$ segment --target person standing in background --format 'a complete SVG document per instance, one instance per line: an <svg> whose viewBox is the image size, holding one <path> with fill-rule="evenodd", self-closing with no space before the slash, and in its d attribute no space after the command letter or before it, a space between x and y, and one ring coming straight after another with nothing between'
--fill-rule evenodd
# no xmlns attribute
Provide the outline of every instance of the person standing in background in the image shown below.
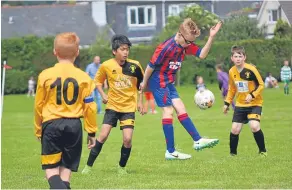
<svg viewBox="0 0 292 190"><path fill-rule="evenodd" d="M99 56L95 56L93 62L89 64L86 68L86 73L91 77L89 78L94 79L95 76L97 72L100 67L100 58ZM96 87L93 93L94 98L96 99L97 107L97 112L98 114L102 114L103 113L101 107L101 97ZM104 87L106 90L107 88L107 84L105 80Z"/></svg>
<svg viewBox="0 0 292 190"><path fill-rule="evenodd" d="M229 77L228 73L224 72L223 70L223 66L221 64L217 64L215 68L216 68L218 84L219 84L219 88L221 91L222 96L225 101L226 95L227 97L228 89ZM232 102L232 106L233 110L235 109L235 105L233 100Z"/></svg>
<svg viewBox="0 0 292 190"><path fill-rule="evenodd" d="M289 64L288 60L286 60L284 61L284 65L281 69L281 81L285 82L284 83L284 94L287 94L288 96L289 92L289 83L291 79L292 76L291 69L289 66Z"/></svg>
<svg viewBox="0 0 292 190"><path fill-rule="evenodd" d="M153 94L148 88L147 86L144 92L145 98L146 99L144 105L144 110L149 113L152 114L157 114L157 111L155 109L155 102ZM148 112L148 108L150 104L150 109Z"/></svg>
<svg viewBox="0 0 292 190"><path fill-rule="evenodd" d="M31 76L29 81L28 82L28 92L27 97L33 96L34 98L35 94L35 84L36 84L33 76Z"/></svg>

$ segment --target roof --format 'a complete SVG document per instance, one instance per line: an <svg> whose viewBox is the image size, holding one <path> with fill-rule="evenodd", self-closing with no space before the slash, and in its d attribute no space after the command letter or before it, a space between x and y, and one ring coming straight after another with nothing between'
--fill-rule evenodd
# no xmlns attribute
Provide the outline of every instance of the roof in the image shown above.
<svg viewBox="0 0 292 190"><path fill-rule="evenodd" d="M282 8L284 12L287 17L287 18L289 22L291 26L292 24L292 2L290 1L284 1L280 0L279 2L281 6L281 8Z"/></svg>
<svg viewBox="0 0 292 190"><path fill-rule="evenodd" d="M147 0L148 1L144 0L104 0L107 2L163 2L163 0ZM180 0L178 1L187 2L194 2L197 0ZM170 2L174 1L176 2L179 0L164 0L166 2Z"/></svg>
<svg viewBox="0 0 292 190"><path fill-rule="evenodd" d="M29 6L1 7L1 39L5 38L20 37L28 35L44 36L48 36L55 35L62 32L76 32L80 39L80 45L87 45L92 43L95 41L97 33L99 29L92 18L91 11L91 4L89 3L82 4L70 5L45 5Z"/></svg>
<svg viewBox="0 0 292 190"><path fill-rule="evenodd" d="M214 2L214 12L221 17L225 17L229 15L227 14L230 13L234 11L238 11L248 7L252 7L253 4L259 2L259 3L263 1L262 0L252 1L223 1L219 0Z"/></svg>

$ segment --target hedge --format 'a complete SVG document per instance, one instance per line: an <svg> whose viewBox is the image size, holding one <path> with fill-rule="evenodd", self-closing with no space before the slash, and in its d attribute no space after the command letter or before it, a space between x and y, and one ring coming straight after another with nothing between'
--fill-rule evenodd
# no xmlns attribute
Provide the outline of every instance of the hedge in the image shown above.
<svg viewBox="0 0 292 190"><path fill-rule="evenodd" d="M292 55L292 40L272 39L274 40L249 40L234 42L216 42L213 44L207 59L201 60L195 57L186 57L186 58L182 66L180 79L181 84L191 84L195 75L203 75L205 82L216 82L216 73L213 67L218 63L223 63L227 71L232 65L230 61L230 49L233 44L241 45L245 47L247 55L247 62L255 64L264 78L267 72L271 72L277 78L279 78L280 72L279 74L284 59L291 59ZM2 39L2 49L1 56L2 62L7 59L7 63L13 67L13 69L7 71L6 79L5 92L6 94L17 93L23 93L27 91L27 82L30 76L36 77L43 69L53 66L57 61L53 54L53 37L39 38L35 36L27 36L27 37L7 39ZM96 48L80 49L80 68L84 70L87 64L90 63L95 55L100 55L102 62L112 57L111 49L108 46L104 47L95 45ZM155 47L150 45L148 46L142 46L138 45L131 48L130 58L138 60L142 65L145 68L154 51ZM203 47L204 42L198 42L199 46Z"/></svg>

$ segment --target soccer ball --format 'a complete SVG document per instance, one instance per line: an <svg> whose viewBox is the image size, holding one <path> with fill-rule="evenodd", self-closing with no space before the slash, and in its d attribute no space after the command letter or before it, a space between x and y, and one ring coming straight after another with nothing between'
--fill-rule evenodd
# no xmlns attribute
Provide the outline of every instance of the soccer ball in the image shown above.
<svg viewBox="0 0 292 190"><path fill-rule="evenodd" d="M206 89L201 91L196 92L195 96L194 97L195 103L199 108L204 110L210 108L211 108L215 101L215 97L213 93L209 90Z"/></svg>

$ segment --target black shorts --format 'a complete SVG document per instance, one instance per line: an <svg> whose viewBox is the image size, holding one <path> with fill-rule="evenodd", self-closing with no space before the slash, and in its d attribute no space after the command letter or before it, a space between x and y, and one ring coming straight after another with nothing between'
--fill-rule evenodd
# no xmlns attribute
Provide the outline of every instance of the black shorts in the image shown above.
<svg viewBox="0 0 292 190"><path fill-rule="evenodd" d="M251 120L255 120L260 122L261 114L262 111L262 107L260 106L254 106L252 107L235 107L235 108L233 116L232 122L242 123L246 124L247 123Z"/></svg>
<svg viewBox="0 0 292 190"><path fill-rule="evenodd" d="M115 127L117 126L117 122L119 119L120 123L120 128L121 130L127 128L134 128L135 120L135 112L125 112L127 113L119 112L109 109L107 109L106 108L104 117L103 122L103 124L107 124L113 126L111 127Z"/></svg>
<svg viewBox="0 0 292 190"><path fill-rule="evenodd" d="M42 125L42 139L41 137L42 149L41 159L42 165L42 169L49 169L57 167L62 166L71 170L72 171L77 172L79 165L81 156L82 148L82 124L80 119L59 118L61 119L56 119L45 122Z"/></svg>

